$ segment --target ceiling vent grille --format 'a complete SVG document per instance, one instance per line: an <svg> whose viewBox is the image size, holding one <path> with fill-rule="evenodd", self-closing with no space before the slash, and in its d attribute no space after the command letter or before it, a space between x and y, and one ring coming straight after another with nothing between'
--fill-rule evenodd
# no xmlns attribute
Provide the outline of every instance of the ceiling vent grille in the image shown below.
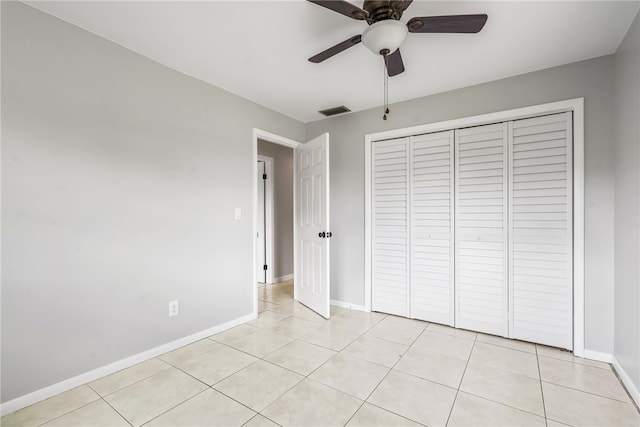
<svg viewBox="0 0 640 427"><path fill-rule="evenodd" d="M319 111L319 113L320 113L327 117L333 116L339 114L340 114L352 111L350 109L344 106L337 106L339 107L335 107Z"/></svg>

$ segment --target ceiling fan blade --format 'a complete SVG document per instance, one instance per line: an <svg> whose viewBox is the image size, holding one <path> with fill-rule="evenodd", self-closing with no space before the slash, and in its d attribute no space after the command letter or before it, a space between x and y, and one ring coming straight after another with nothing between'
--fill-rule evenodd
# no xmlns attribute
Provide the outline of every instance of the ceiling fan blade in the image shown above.
<svg viewBox="0 0 640 427"><path fill-rule="evenodd" d="M361 35L356 35L342 42L337 44L314 56L308 59L311 62L315 63L319 63L349 48L361 42Z"/></svg>
<svg viewBox="0 0 640 427"><path fill-rule="evenodd" d="M413 1L414 0L404 0L404 4L403 11L404 11L410 6Z"/></svg>
<svg viewBox="0 0 640 427"><path fill-rule="evenodd" d="M356 20L365 20L369 16L368 12L346 1L342 0L307 0L310 2L334 11L341 14Z"/></svg>
<svg viewBox="0 0 640 427"><path fill-rule="evenodd" d="M433 16L425 17L413 17L407 24L409 32L414 33L477 33L483 28L487 19L487 14L478 14L474 15Z"/></svg>
<svg viewBox="0 0 640 427"><path fill-rule="evenodd" d="M400 51L398 48L397 50L387 56L387 71L390 78L396 75L400 74L405 71L405 69Z"/></svg>

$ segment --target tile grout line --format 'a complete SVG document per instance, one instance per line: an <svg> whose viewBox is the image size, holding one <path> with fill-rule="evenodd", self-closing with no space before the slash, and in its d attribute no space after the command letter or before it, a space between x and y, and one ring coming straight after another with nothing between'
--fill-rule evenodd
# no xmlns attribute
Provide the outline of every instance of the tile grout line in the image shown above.
<svg viewBox="0 0 640 427"><path fill-rule="evenodd" d="M637 412L640 414L640 404L636 403L631 394L622 380L615 368L611 367L613 368L611 369L615 376L618 381L622 386L627 395L627 397L631 404L635 407Z"/></svg>
<svg viewBox="0 0 640 427"><path fill-rule="evenodd" d="M540 366L540 362L539 358L538 349L537 345L535 346L536 364L537 364L539 380L542 402L545 425L548 426L548 422L546 410L546 406L544 396L544 392L542 384L542 378Z"/></svg>
<svg viewBox="0 0 640 427"><path fill-rule="evenodd" d="M557 387L561 387L566 389L575 391L590 395L596 397L603 399L606 399L611 401L629 405L636 407L636 406L631 398L629 401L624 401L614 398L607 396L602 395L589 391L573 387L568 386L563 384L559 384L554 382L548 381L542 381L545 383L553 385Z"/></svg>
<svg viewBox="0 0 640 427"><path fill-rule="evenodd" d="M163 412L159 414L144 422L140 427L142 427L146 425L152 421L171 411L181 405L198 396L208 390L208 385L205 389L188 398L181 402L175 405Z"/></svg>
<svg viewBox="0 0 640 427"><path fill-rule="evenodd" d="M332 389L338 392L357 399L361 400L356 397L335 388L329 385L317 381L309 377L314 373L330 361L338 354L339 354L350 345L365 334L372 328L386 318L388 316L384 316L372 325L339 351L319 345L305 341L299 337L295 337L294 340L275 350L265 355L259 359L274 366L287 370L297 375L302 375L303 379L284 392L283 394L279 396L268 405L263 410L270 406L274 402L279 399L302 382L307 379ZM306 375L303 375L297 372L269 361L263 358L280 350L286 346L297 341L299 341L304 343L333 351L335 353L319 366ZM336 315L336 317L341 317L347 313L350 309ZM267 417L259 410L259 414L272 421L274 421ZM361 408L364 403L362 403L352 416ZM320 328L325 325L319 325Z"/></svg>
<svg viewBox="0 0 640 427"><path fill-rule="evenodd" d="M185 371L181 368L177 366L163 360L163 362L167 363L173 368L179 371L201 383L207 388L186 399L167 410L149 420L142 424L143 426L181 405L196 397L201 394L210 389L216 392L220 393L238 403L246 407L254 412L258 413L258 412L238 401L216 389L212 386L231 376L250 365L258 361L257 360L244 367L237 370L223 378L218 381L212 385L208 384L196 377ZM205 351L193 357L199 357L205 354L215 351L215 349L213 350ZM164 368L163 370L144 379L130 385L138 383L152 377L164 371ZM226 344L215 342L219 344L233 349L234 348L224 345ZM112 394L116 392L110 393Z"/></svg>
<svg viewBox="0 0 640 427"><path fill-rule="evenodd" d="M122 390L146 380L167 370L167 369L174 368L190 376L200 382L206 385L202 381L183 371L170 363L156 357L155 359L160 360L168 365L168 367L145 377L126 386L113 391L104 395L101 394L97 391L88 383L83 384L90 388L99 398L95 400L54 418L48 420L40 425L45 424L74 412L100 400L104 401L111 408L129 424L133 426L130 421L106 400L106 397L110 396ZM186 402L189 398L179 404ZM124 371L122 370L117 372ZM107 376L102 378L109 377ZM152 421L150 420L146 422Z"/></svg>
<svg viewBox="0 0 640 427"><path fill-rule="evenodd" d="M544 416L516 407L503 403L475 393L468 391L461 391L464 393L478 398L504 407L513 410L521 412L526 414L535 416L539 418L545 418Z"/></svg>
<svg viewBox="0 0 640 427"><path fill-rule="evenodd" d="M352 340L347 344L340 349L341 350L336 350L335 348L327 347L323 346L323 345L308 341L304 340L304 336L298 339L301 340L301 341L321 347L339 353L358 339L361 336L358 336ZM345 330L338 328L340 331L344 331L348 333L349 331L345 329Z"/></svg>
<svg viewBox="0 0 640 427"><path fill-rule="evenodd" d="M307 379L332 389L338 392L354 398L360 400L360 399L334 387L315 380L309 377L330 361L337 355L339 354L350 345L361 337L372 328L383 320L387 316L384 316L373 325L367 329L339 351L328 349L335 352L332 356L315 369L305 376L303 376L303 379L279 396L268 405L263 410L270 406L274 402L279 399L295 387ZM300 374L285 367L283 367L264 359L268 355L276 352L283 348L284 346L277 350L266 355L261 358L260 359L275 366L288 370L298 375ZM285 346L290 344L296 341L300 341L311 345L315 345L322 348L327 348L316 344L309 343L299 338L295 338L294 340L287 344ZM361 401L363 402L347 421L347 424L355 414L361 408L365 401ZM338 318L344 315L349 311L345 311L337 315ZM272 421L274 421L267 417L260 410L259 414Z"/></svg>
<svg viewBox="0 0 640 427"><path fill-rule="evenodd" d="M430 323L427 323L421 332L411 343L403 353L388 371L385 375L363 401L359 408L354 412L345 425L349 423L362 407L367 403L378 408L389 412L422 425L423 424L399 414L384 408L382 408L372 403L368 402L368 400L375 392L385 380L402 358L422 335ZM366 332L360 335L363 336Z"/></svg>
<svg viewBox="0 0 640 427"><path fill-rule="evenodd" d="M115 391L104 396L97 392L90 384L90 382L88 382L67 391L86 386L98 396L98 398L92 401L77 407L64 413L52 418L50 418L43 422L36 425L40 426L70 414L74 412L92 404L100 400L104 400L108 404L104 398L104 397L114 393L117 391L122 390L120 389ZM1 420L8 416L21 411L25 409L30 408L46 401L54 397L55 397L65 393L63 392L33 404L7 415L0 417L0 425L3 425ZM143 380L138 380L130 385L132 385ZM150 378L148 377L155 375L155 374L148 376L143 379ZM125 417L125 421L129 422L128 421ZM121 414L118 412L119 416Z"/></svg>
<svg viewBox="0 0 640 427"><path fill-rule="evenodd" d="M100 400L101 399L100 395L96 393L99 397L99 398L95 400L82 405L69 411L57 416L53 418L51 418L39 424L37 424L37 426L41 426L60 418L70 414L76 411L92 404ZM1 421L0 423L0 427L2 425ZM45 399L45 401L47 400L49 399ZM10 415L12 414L8 414L6 415ZM88 384L84 384L87 385L88 387ZM51 396L54 397L56 396ZM22 408L25 409L27 408Z"/></svg>
<svg viewBox="0 0 640 427"><path fill-rule="evenodd" d="M464 377L474 350L475 346L478 341L477 340L478 335L477 334L473 341L473 344L465 365L465 368L459 382L453 402L446 421L445 426L448 425L456 403Z"/></svg>
<svg viewBox="0 0 640 427"><path fill-rule="evenodd" d="M276 422L263 413L263 411L267 409L269 407L275 402L301 383L306 377L303 376L303 379L297 382L287 389L281 394L280 394L275 398L268 403L265 407L260 410L255 412L257 412L262 416L279 425L281 425L280 424ZM269 363L277 367L284 369L287 369L282 367L281 367L270 362L262 359L259 359L267 363ZM301 375L297 373L296 373L294 374Z"/></svg>
<svg viewBox="0 0 640 427"><path fill-rule="evenodd" d="M303 379L299 381L280 395L270 402L266 407L259 411L255 411L254 409L250 408L241 402L237 402L253 411L258 415L262 416L278 425L279 424L262 413L265 409L269 407L272 403L279 399L310 376L315 370L305 376L297 372L282 366L276 364L264 358L280 350L293 342L299 341L311 345L315 345L321 348L326 348L312 343L308 343L301 339L293 336L293 340L283 346L278 348L273 351L268 353L261 357L256 357L256 356L239 349L237 349L229 345L226 346L231 348L257 358L258 359L250 364L258 363L256 361L262 361L269 364L279 368L287 370L295 374L303 377ZM229 398L235 401L236 400L222 392L216 389L214 389L212 384L211 388L219 392ZM330 358L321 365L322 366L330 360L339 352L335 352ZM240 371L245 367L224 378L225 379ZM257 329L262 329L267 327L271 325L266 325L262 327L257 327ZM280 320L295 316L292 314L287 316ZM282 334L278 334L288 337L286 338L292 338L291 336ZM222 379L214 384L214 385L224 380ZM248 422L256 416L247 421ZM319 325L320 328L323 325ZM298 319L302 318L296 317ZM336 350L328 349L334 351Z"/></svg>
<svg viewBox="0 0 640 427"><path fill-rule="evenodd" d="M85 384L98 395L103 402L104 402L110 407L123 419L130 425L133 427L133 424L104 398L109 395L107 395L103 396L94 389L90 384L90 383ZM149 378L148 376L144 379Z"/></svg>
<svg viewBox="0 0 640 427"><path fill-rule="evenodd" d="M543 358L550 359L557 361L568 363L582 367L596 369L603 371L615 371L610 364L608 364L605 362L598 362L600 363L604 363L608 366L605 367L595 366L589 364L583 363L573 360L568 360L552 356L537 353L537 344L536 346L536 355ZM571 356L576 359L580 359L576 356ZM590 359L584 359L587 360L592 360ZM594 361L597 362L599 361Z"/></svg>
<svg viewBox="0 0 640 427"><path fill-rule="evenodd" d="M209 386L209 389L219 393L233 401L237 403L255 413L255 415L248 420L242 425L244 425L250 421L258 415L261 415L278 425L281 425L267 417L261 414L260 411L256 411L255 409L251 408L245 404L236 399L217 389L213 388L213 384L212 386Z"/></svg>
<svg viewBox="0 0 640 427"><path fill-rule="evenodd" d="M245 426L250 422L257 417L262 417L268 420L274 424L279 427L282 427L282 425L267 417L258 412L255 415L244 423L243 423L241 427L244 426Z"/></svg>
<svg viewBox="0 0 640 427"><path fill-rule="evenodd" d="M133 425L129 420L107 401L102 397L100 398L110 407L127 423L131 426L133 427Z"/></svg>

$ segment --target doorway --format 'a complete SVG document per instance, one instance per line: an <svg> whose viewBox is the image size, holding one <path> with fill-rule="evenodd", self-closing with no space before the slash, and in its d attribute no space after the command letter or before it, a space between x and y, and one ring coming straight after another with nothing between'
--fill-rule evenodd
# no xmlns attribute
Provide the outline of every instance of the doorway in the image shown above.
<svg viewBox="0 0 640 427"><path fill-rule="evenodd" d="M257 317L259 296L275 284L294 279L293 242L293 201L294 193L292 181L287 191L287 181L293 178L293 150L300 145L298 142L254 128L253 140L255 173L254 186L254 276L254 312Z"/></svg>
<svg viewBox="0 0 640 427"><path fill-rule="evenodd" d="M274 243L274 158L259 154L257 165L257 211L256 256L257 260L256 265L256 273L258 286L263 285L272 284L277 281L274 277L275 265L274 256L275 252ZM263 141L260 140L258 149L260 153Z"/></svg>
<svg viewBox="0 0 640 427"><path fill-rule="evenodd" d="M329 134L325 133L304 144L258 129L254 129L253 136L254 194L253 203L253 263L254 315L258 317L258 281L264 274L257 269L262 256L258 246L262 244L260 238L259 203L258 156L263 155L274 158L274 183L277 178L278 162L276 157L267 152L259 153L259 144L268 144L272 148L287 151L292 154L290 164L293 177L292 188L281 193L289 197L293 206L283 211L291 220L289 225L279 228L280 214L276 211L273 215L274 260L272 266L273 282L284 281L293 277L294 300L298 301L326 318L330 317L330 303L329 266L330 248L329 239L332 235L329 229ZM288 258L278 256L278 238L287 231L291 233L293 244L290 252L293 256L293 262L285 269L279 262ZM274 207L279 205L277 191L274 191ZM267 275L264 280L268 281L270 267L267 262ZM267 233L262 233L267 238Z"/></svg>

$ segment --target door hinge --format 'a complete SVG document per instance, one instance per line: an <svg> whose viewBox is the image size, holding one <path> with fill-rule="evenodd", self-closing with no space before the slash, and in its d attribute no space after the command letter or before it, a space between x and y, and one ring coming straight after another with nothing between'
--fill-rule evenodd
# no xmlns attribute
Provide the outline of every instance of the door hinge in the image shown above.
<svg viewBox="0 0 640 427"><path fill-rule="evenodd" d="M264 266L263 264L263 270L265 270L265 272L268 268L269 267L265 264Z"/></svg>
<svg viewBox="0 0 640 427"><path fill-rule="evenodd" d="M267 174L265 174L267 173L263 174L263 180L266 180L267 178Z"/></svg>

